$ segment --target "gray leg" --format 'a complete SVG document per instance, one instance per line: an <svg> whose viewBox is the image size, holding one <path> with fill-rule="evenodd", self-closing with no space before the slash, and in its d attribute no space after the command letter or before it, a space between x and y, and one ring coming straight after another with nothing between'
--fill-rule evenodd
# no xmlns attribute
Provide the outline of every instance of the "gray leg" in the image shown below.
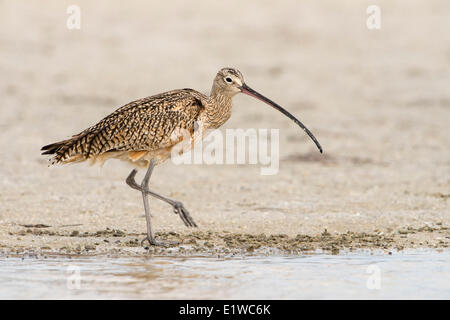
<svg viewBox="0 0 450 320"><path fill-rule="evenodd" d="M146 194L150 195L165 202L169 204L173 207L175 214L178 214L183 222L187 227L197 227L197 226L193 219L190 215L188 211L181 202L162 196L148 189L148 186L144 189ZM143 187L138 185L135 180L135 177L138 170L134 169L129 175L126 180L127 184L134 189L144 192Z"/></svg>
<svg viewBox="0 0 450 320"><path fill-rule="evenodd" d="M151 176L154 166L154 164L155 163L151 162L146 173L144 178L141 184L141 190L143 198L145 212L147 228L147 237L141 241L141 246L146 239L152 245L162 245L162 243L157 242L155 238L154 237L151 225L151 220L149 206L148 196L145 191L148 187L149 180Z"/></svg>
<svg viewBox="0 0 450 320"><path fill-rule="evenodd" d="M187 227L192 226L198 227L195 223L189 213L184 207L182 203L162 196L149 190L148 186L150 177L155 166L155 162L152 160L148 168L144 178L140 186L135 182L135 177L137 170L135 169L130 173L125 182L131 187L137 190L141 191L143 198L146 220L147 226L147 237L140 243L142 244L146 239L152 245L157 245L164 246L168 244L156 241L152 231L151 224L151 219L149 207L148 195L153 196L170 204L171 204L174 209L175 213L180 215L180 217Z"/></svg>

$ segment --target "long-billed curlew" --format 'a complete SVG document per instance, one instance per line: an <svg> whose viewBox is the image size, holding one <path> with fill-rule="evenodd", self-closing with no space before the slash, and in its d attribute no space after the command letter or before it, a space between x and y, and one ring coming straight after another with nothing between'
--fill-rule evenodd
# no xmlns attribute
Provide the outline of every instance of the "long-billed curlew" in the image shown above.
<svg viewBox="0 0 450 320"><path fill-rule="evenodd" d="M180 89L148 97L128 103L106 117L95 125L68 139L41 147L44 155L50 154L54 155L51 160L53 164L79 162L89 160L102 163L111 157L131 162L135 166L148 168L140 185L136 184L135 177L137 170L133 169L126 180L127 185L142 192L147 226L147 236L143 241L147 240L151 245L166 245L155 239L152 231L148 199L148 195L155 197L171 205L187 227L198 227L189 213L181 202L164 197L150 190L148 185L150 177L155 166L170 158L172 149L181 139L173 139L173 133L177 130L186 130L192 137L194 133L194 123L201 122L204 130L218 128L226 122L231 115L232 97L241 92L256 98L268 104L278 110L291 119L307 133L322 153L322 148L312 133L297 119L290 113L274 102L247 86L240 71L232 68L222 68L214 79L210 97L191 89Z"/></svg>

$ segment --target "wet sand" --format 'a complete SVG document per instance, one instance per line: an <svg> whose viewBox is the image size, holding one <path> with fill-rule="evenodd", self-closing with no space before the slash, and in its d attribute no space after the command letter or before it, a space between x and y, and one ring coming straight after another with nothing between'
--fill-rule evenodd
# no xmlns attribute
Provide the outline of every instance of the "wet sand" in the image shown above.
<svg viewBox="0 0 450 320"><path fill-rule="evenodd" d="M331 234L326 230L318 235L298 234L292 237L285 234L245 234L225 231L221 232L201 231L179 233L175 232L157 232L156 237L171 244L166 247L145 246L149 243L141 244L140 240L144 238L145 233L130 233L114 229L107 229L94 232L62 231L51 228L43 230L39 228L29 228L16 232L9 232L11 242L5 241L4 253L19 255L53 255L57 254L68 255L78 255L82 254L91 255L116 254L127 256L133 256L147 252L151 254L176 256L195 255L229 256L242 255L294 255L318 252L333 254L338 254L342 251L347 252L359 252L369 249L381 250L390 255L393 250L400 251L406 248L448 248L449 229L439 224L435 227L409 228L402 230L397 230L386 233L379 231L369 233L349 231L345 233Z"/></svg>
<svg viewBox="0 0 450 320"><path fill-rule="evenodd" d="M163 5L141 2L120 3L77 1L82 11L82 30L66 29L66 2L49 1L44 5L22 1L0 1L0 91L2 99L0 110L0 247L5 253L24 252L74 254L114 253L127 255L147 252L139 244L146 230L141 195L123 182L132 167L118 161L110 161L102 168L77 165L49 168L39 149L44 145L76 134L129 101L171 89L189 87L208 93L215 73L223 66L236 66L242 71L248 84L287 108L307 125L322 144L325 153L321 156L302 131L282 115L250 97L235 96L232 116L224 128L280 128L280 167L277 175L261 177L259 165L175 165L169 162L155 169L151 184L154 190L183 202L200 227L195 230L187 229L167 205L155 200L151 201L154 228L160 238L180 242L173 249L150 248L151 252L166 254L259 254L298 253L319 249L337 253L344 249L382 249L386 251L414 247L447 248L450 240L450 90L450 47L445 34L450 28L450 3L443 1L410 1L403 5L381 0L382 28L378 32L366 29L366 3L324 1L301 3L290 1L276 7L269 1L262 1L258 7L242 2L206 3L195 8L180 0Z"/></svg>

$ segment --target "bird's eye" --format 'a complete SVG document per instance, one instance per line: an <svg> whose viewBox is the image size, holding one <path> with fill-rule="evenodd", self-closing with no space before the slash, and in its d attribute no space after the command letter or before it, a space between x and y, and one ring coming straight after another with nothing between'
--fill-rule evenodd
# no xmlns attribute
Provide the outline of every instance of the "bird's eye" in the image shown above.
<svg viewBox="0 0 450 320"><path fill-rule="evenodd" d="M232 83L232 79L230 77L226 77L225 80L227 83Z"/></svg>

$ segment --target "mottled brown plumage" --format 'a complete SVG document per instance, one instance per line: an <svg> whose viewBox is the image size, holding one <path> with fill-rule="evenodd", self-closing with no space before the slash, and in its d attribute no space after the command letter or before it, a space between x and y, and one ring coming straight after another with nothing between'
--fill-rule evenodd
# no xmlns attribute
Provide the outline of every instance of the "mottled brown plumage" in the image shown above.
<svg viewBox="0 0 450 320"><path fill-rule="evenodd" d="M222 77L230 69L222 69L214 84L210 97L191 89L185 89L175 90L134 101L123 106L94 125L69 139L48 145L43 147L44 154L55 154L51 160L52 164L77 162L89 160L93 163L98 162L102 163L109 158L117 158L123 160L127 160L140 166L148 166L151 159L155 159L159 163L169 158L171 148L181 140L174 139L172 133L177 129L193 133L195 121L200 121L206 128L218 128L231 116L231 97L238 92L223 90Z"/></svg>
<svg viewBox="0 0 450 320"><path fill-rule="evenodd" d="M51 164L79 162L88 160L94 163L102 163L108 159L113 158L128 161L137 166L148 167L147 172L140 186L135 182L136 168L132 171L126 180L127 184L133 188L141 191L143 198L147 224L147 239L151 245L162 245L154 237L151 226L148 199L148 194L170 204L188 228L197 226L189 213L184 207L182 203L162 196L149 190L148 185L153 168L170 157L172 148L183 140L184 136L181 132L190 134L189 138L199 138L194 134L196 125L202 126L200 132L204 132L208 129L218 128L226 122L231 115L232 97L240 92L254 97L267 103L290 118L303 129L313 140L322 153L321 146L309 130L298 120L283 108L247 86L240 71L232 68L223 68L217 74L209 97L192 89L185 89L175 90L130 102L109 115L96 124L69 139L44 146L42 150L44 155L52 155Z"/></svg>
<svg viewBox="0 0 450 320"><path fill-rule="evenodd" d="M143 155L142 151L150 152L169 148L175 144L170 138L175 128L193 131L195 122L205 110L204 104L207 100L207 97L191 89L183 89L171 91L131 102L120 108L103 119L97 124L66 140L43 147L44 154L54 154L53 163L65 163L82 161L90 159L97 160L112 157L123 158L124 152L129 152L128 159L132 162L139 160Z"/></svg>

